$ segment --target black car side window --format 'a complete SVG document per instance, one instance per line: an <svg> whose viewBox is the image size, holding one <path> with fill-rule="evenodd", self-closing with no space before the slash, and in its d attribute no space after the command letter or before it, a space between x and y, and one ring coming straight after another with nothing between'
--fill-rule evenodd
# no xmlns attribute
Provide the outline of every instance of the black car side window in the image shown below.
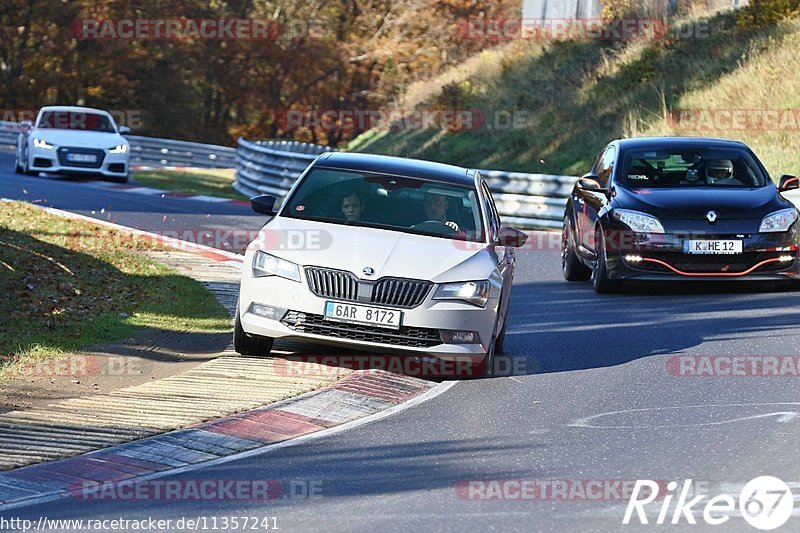
<svg viewBox="0 0 800 533"><path fill-rule="evenodd" d="M608 149L608 147L603 150L599 154L591 168L591 173L593 174L597 174L599 168L603 160L604 156Z"/></svg>
<svg viewBox="0 0 800 533"><path fill-rule="evenodd" d="M608 147L603 154L598 166L595 170L595 173L600 177L600 183L602 187L607 187L614 170L614 164L616 156L616 149L613 147Z"/></svg>

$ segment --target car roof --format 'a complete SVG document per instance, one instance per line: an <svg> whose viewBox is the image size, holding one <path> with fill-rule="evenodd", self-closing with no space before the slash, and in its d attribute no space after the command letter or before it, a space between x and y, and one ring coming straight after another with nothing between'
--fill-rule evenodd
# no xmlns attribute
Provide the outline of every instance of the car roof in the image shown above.
<svg viewBox="0 0 800 533"><path fill-rule="evenodd" d="M370 154L343 152L330 152L322 155L316 160L315 166L346 170L361 171L396 176L408 177L460 185L474 185L475 171L452 165L423 160L389 156Z"/></svg>
<svg viewBox="0 0 800 533"><path fill-rule="evenodd" d="M716 138L702 137L691 137L664 136L660 137L647 137L623 139L618 139L609 144L619 147L622 150L634 149L659 148L687 147L730 148L748 148L745 144L739 141Z"/></svg>
<svg viewBox="0 0 800 533"><path fill-rule="evenodd" d="M45 106L40 109L40 113L45 111L64 112L89 113L97 113L105 115L109 115L110 114L106 111L99 109L87 107L73 106Z"/></svg>

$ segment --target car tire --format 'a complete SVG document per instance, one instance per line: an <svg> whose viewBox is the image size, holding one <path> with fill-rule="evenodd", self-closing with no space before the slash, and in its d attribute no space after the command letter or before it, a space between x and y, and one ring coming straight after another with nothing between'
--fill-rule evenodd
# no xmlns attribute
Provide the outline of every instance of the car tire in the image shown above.
<svg viewBox="0 0 800 533"><path fill-rule="evenodd" d="M501 347L505 337L505 323L503 329L497 335L493 335L485 356L482 361L473 367L473 376L476 378L488 378L493 377L494 371L495 355L497 354L498 340L502 338Z"/></svg>
<svg viewBox="0 0 800 533"><path fill-rule="evenodd" d="M585 266L580 260L575 251L576 246L570 223L569 218L565 216L562 232L562 274L565 280L572 282L586 281L591 278L592 270Z"/></svg>
<svg viewBox="0 0 800 533"><path fill-rule="evenodd" d="M28 160L28 156L27 151L24 155L24 160L22 168L22 172L26 175L35 177L39 175L39 171L35 171L29 170Z"/></svg>
<svg viewBox="0 0 800 533"><path fill-rule="evenodd" d="M497 336L495 340L494 355L500 355L504 354L505 350L504 343L505 341L508 318L507 315L502 329Z"/></svg>
<svg viewBox="0 0 800 533"><path fill-rule="evenodd" d="M23 174L23 169L19 161L18 156L15 151L14 171L15 173L19 174Z"/></svg>
<svg viewBox="0 0 800 533"><path fill-rule="evenodd" d="M247 334L243 329L239 315L237 302L237 309L235 319L233 339L234 349L238 354L249 356L268 356L272 349L274 343L274 339L267 337L252 335Z"/></svg>
<svg viewBox="0 0 800 533"><path fill-rule="evenodd" d="M608 275L606 256L606 247L602 232L596 231L595 240L597 252L597 257L594 267L591 272L591 279L593 287L596 293L603 294L615 293L620 291L621 285L620 281L616 280L609 280Z"/></svg>

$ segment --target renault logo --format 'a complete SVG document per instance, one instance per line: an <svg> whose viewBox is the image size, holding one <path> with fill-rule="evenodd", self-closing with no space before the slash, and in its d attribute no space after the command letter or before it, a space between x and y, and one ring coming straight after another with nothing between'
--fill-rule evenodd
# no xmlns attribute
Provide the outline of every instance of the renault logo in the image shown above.
<svg viewBox="0 0 800 533"><path fill-rule="evenodd" d="M713 224L716 220L717 220L718 216L716 212L712 210L713 211L709 211L706 215L708 222Z"/></svg>
<svg viewBox="0 0 800 533"><path fill-rule="evenodd" d="M374 269L370 267L364 267L362 271L365 276L373 276L375 273Z"/></svg>

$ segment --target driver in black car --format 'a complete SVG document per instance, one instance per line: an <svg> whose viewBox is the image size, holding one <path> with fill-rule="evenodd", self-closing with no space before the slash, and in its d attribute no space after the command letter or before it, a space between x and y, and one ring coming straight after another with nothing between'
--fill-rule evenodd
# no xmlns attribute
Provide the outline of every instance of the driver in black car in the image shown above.
<svg viewBox="0 0 800 533"><path fill-rule="evenodd" d="M444 195L433 193L426 193L424 200L424 208L427 221L435 221L440 222L448 226L455 232L460 232L460 228L456 222L447 219L447 213L449 206L449 198Z"/></svg>
<svg viewBox="0 0 800 533"><path fill-rule="evenodd" d="M734 171L733 165L731 161L726 159L727 160L710 160L705 164L707 183L713 184L720 180L727 183L733 179Z"/></svg>

